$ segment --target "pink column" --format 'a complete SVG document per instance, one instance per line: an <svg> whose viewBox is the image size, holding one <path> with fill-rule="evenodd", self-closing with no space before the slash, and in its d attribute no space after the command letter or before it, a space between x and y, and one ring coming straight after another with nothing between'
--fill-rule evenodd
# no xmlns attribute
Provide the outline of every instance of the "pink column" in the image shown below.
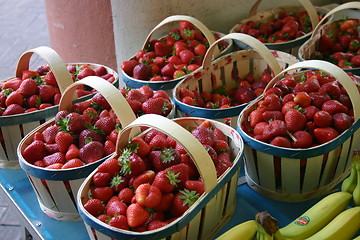
<svg viewBox="0 0 360 240"><path fill-rule="evenodd" d="M51 47L57 51L65 62L85 62L103 64L115 70L117 69L113 28L111 5L110 0L92 1L94 0L45 0L46 9Z"/></svg>

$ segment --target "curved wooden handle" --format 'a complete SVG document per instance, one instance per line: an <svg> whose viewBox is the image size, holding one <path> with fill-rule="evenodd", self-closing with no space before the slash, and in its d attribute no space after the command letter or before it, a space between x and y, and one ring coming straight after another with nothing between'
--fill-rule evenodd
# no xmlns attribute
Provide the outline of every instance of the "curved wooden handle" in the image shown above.
<svg viewBox="0 0 360 240"><path fill-rule="evenodd" d="M360 105L359 107L360 99L360 95L356 85L346 72L337 66L329 62L320 60L308 60L304 61L291 65L285 69L277 75L269 82L263 92L265 92L274 85L277 81L281 79L286 72L303 68L308 69L315 69L320 70L329 74L336 78L336 80L340 82L345 89L351 100L354 111L354 118L359 120L360 116Z"/></svg>
<svg viewBox="0 0 360 240"><path fill-rule="evenodd" d="M18 61L16 69L16 74L15 72L16 77L21 77L24 70L28 70L31 56L35 53L47 62L53 72L58 84L61 93L63 93L66 88L73 83L72 77L67 69L65 64L60 57L56 51L51 48L44 46L32 49L25 52L21 55Z"/></svg>
<svg viewBox="0 0 360 240"><path fill-rule="evenodd" d="M273 54L265 45L255 38L249 35L241 33L230 33L221 38L216 41L211 45L210 46L204 57L203 64L203 69L208 69L210 66L212 58L212 52L214 48L219 42L224 40L226 39L237 40L242 42L248 45L258 52L268 64L274 73L275 75L281 72L281 68L279 64Z"/></svg>
<svg viewBox="0 0 360 240"><path fill-rule="evenodd" d="M151 37L154 32L163 26L169 23L173 22L182 21L186 21L190 22L200 30L204 35L210 44L214 43L215 42L215 38L213 34L203 23L196 19L190 16L182 15L174 15L168 17L161 21L158 25L154 27L147 37L143 45L142 49L145 49L147 44L150 40ZM220 55L220 50L218 49L214 51L215 55L214 56L216 57Z"/></svg>
<svg viewBox="0 0 360 240"><path fill-rule="evenodd" d="M102 94L109 103L111 107L120 121L122 127L126 126L136 119L136 115L135 114L128 103L124 97L116 87L104 79L100 77L94 76L89 76L73 83L65 89L60 100L59 106L59 110L70 110L72 106L73 97L75 93L76 87L79 85L86 85L92 88L97 90L101 94Z"/></svg>
<svg viewBox="0 0 360 240"><path fill-rule="evenodd" d="M193 160L204 182L205 190L208 193L217 183L217 179L215 167L213 162L209 154L198 140L188 131L182 127L182 126L167 118L159 115L153 114L147 114L139 117L134 121L128 125L119 133L119 137L116 145L117 147L116 153L119 154L119 150L125 148L130 138L130 133L133 127L137 127L144 126L154 128L166 134L178 142L180 142L187 151L190 156Z"/></svg>
<svg viewBox="0 0 360 240"><path fill-rule="evenodd" d="M319 30L320 26L325 22L327 18L331 17L334 13L344 10L349 9L360 9L360 2L349 2L338 6L334 8L326 14L316 26L313 30L312 35L310 39L314 36L316 35Z"/></svg>

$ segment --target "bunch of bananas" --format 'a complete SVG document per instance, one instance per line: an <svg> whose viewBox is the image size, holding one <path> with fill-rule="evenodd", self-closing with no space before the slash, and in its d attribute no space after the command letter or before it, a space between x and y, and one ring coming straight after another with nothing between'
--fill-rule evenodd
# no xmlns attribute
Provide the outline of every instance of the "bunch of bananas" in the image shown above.
<svg viewBox="0 0 360 240"><path fill-rule="evenodd" d="M240 224L232 228L220 236L215 240L230 240L234 239L249 240L339 240L351 240L356 233L360 230L360 154L355 154L352 159L352 170L348 178L343 181L342 186L342 191L333 193L326 196L289 224L281 228L277 228L277 221L268 214L258 213L254 219ZM360 240L359 236L352 240ZM353 203L355 206L348 208Z"/></svg>

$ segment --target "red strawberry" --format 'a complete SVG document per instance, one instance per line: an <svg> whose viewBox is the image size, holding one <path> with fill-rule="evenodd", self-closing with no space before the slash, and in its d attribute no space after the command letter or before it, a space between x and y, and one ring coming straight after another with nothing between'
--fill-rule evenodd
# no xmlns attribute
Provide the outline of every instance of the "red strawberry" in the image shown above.
<svg viewBox="0 0 360 240"><path fill-rule="evenodd" d="M109 173L112 175L110 176L115 176L120 171L121 167L119 164L118 160L115 158L110 158L108 159L99 165L98 170L100 172Z"/></svg>
<svg viewBox="0 0 360 240"><path fill-rule="evenodd" d="M98 132L99 131L88 129L83 129L78 136L78 147L81 148L87 143L91 141L97 141L103 143L104 143L105 137L105 135Z"/></svg>
<svg viewBox="0 0 360 240"><path fill-rule="evenodd" d="M173 74L175 71L176 70L173 64L167 64L161 68L161 75L164 76L170 76L172 79Z"/></svg>
<svg viewBox="0 0 360 240"><path fill-rule="evenodd" d="M92 104L91 101L81 101L83 102L78 102L72 105L72 106L71 110L80 114L84 114L84 111L89 108L91 108L87 111L91 111L93 113L89 113L92 118L98 115L96 111L92 108Z"/></svg>
<svg viewBox="0 0 360 240"><path fill-rule="evenodd" d="M182 163L171 166L165 169L165 171L172 171L177 175L178 173L178 180L180 180L180 182L178 182L178 186L179 188L183 188L185 187L185 183L188 179L189 181L189 166L186 164Z"/></svg>
<svg viewBox="0 0 360 240"><path fill-rule="evenodd" d="M125 177L118 174L111 178L111 180L110 185L114 192L117 193L122 189L126 187L128 183L128 178Z"/></svg>
<svg viewBox="0 0 360 240"><path fill-rule="evenodd" d="M338 101L336 100L331 100L324 102L322 105L322 110L326 111L333 115L333 114L342 112L344 113L348 113L348 108Z"/></svg>
<svg viewBox="0 0 360 240"><path fill-rule="evenodd" d="M124 61L122 62L120 68L121 66L121 68L127 75L132 76L134 67L139 64L138 63L136 60L131 59L131 60Z"/></svg>
<svg viewBox="0 0 360 240"><path fill-rule="evenodd" d="M269 122L271 119L271 121L274 120L284 120L284 114L280 111L264 111L262 114L262 118L265 122Z"/></svg>
<svg viewBox="0 0 360 240"><path fill-rule="evenodd" d="M329 112L321 110L322 111L317 111L314 115L313 120L317 127L328 127L332 125L333 121L333 117Z"/></svg>
<svg viewBox="0 0 360 240"><path fill-rule="evenodd" d="M326 127L324 128L316 128L314 129L314 133L315 137L320 144L322 144L328 142L332 140L338 136L338 133L334 128L330 127Z"/></svg>
<svg viewBox="0 0 360 240"><path fill-rule="evenodd" d="M148 210L137 203L134 203L128 206L126 213L128 224L131 227L137 227L142 225L147 221L150 216L150 214Z"/></svg>
<svg viewBox="0 0 360 240"><path fill-rule="evenodd" d="M71 144L68 148L67 153L66 151L65 156L66 160L70 160L71 159L80 157L79 156L80 150L78 148L75 144Z"/></svg>
<svg viewBox="0 0 360 240"><path fill-rule="evenodd" d="M150 140L149 144L149 148L152 150L163 149L168 147L167 137L162 134L157 134Z"/></svg>
<svg viewBox="0 0 360 240"><path fill-rule="evenodd" d="M162 212L169 211L172 205L174 197L174 194L172 193L163 193L161 203L154 207L154 211L155 210L159 212Z"/></svg>
<svg viewBox="0 0 360 240"><path fill-rule="evenodd" d="M204 185L205 184L201 181L195 180L189 180L185 182L185 188L191 191L195 191L199 194L201 195L202 194L205 192Z"/></svg>
<svg viewBox="0 0 360 240"><path fill-rule="evenodd" d="M141 86L139 89L139 91L143 94L148 98L149 98L153 97L154 93L153 89L148 86L144 85L145 86Z"/></svg>
<svg viewBox="0 0 360 240"><path fill-rule="evenodd" d="M303 115L300 111L293 109L291 109L287 111L285 115L285 121L287 129L291 132L294 132L300 130L304 128L306 124L306 118L304 114Z"/></svg>
<svg viewBox="0 0 360 240"><path fill-rule="evenodd" d="M181 191L180 191L175 194L174 201L171 210L171 215L174 217L178 217L185 213L196 201L199 197L200 195L195 191L190 191L186 189L185 189Z"/></svg>
<svg viewBox="0 0 360 240"><path fill-rule="evenodd" d="M291 143L289 139L285 137L281 136L277 136L271 140L270 143L270 144L275 146L289 148L291 147Z"/></svg>
<svg viewBox="0 0 360 240"><path fill-rule="evenodd" d="M256 98L256 94L254 92L250 87L242 86L238 88L235 93L235 98L236 102L242 104L247 103L251 101Z"/></svg>
<svg viewBox="0 0 360 240"><path fill-rule="evenodd" d="M56 152L60 152L59 151L58 147L56 143L51 143L53 144L45 144L47 154L52 154Z"/></svg>
<svg viewBox="0 0 360 240"><path fill-rule="evenodd" d="M154 168L158 171L164 170L164 169L181 162L181 157L178 151L175 150L170 148L165 148L161 150L154 150L149 153L148 156Z"/></svg>
<svg viewBox="0 0 360 240"><path fill-rule="evenodd" d="M154 129L151 129L151 130L147 132L144 138L145 142L147 142L149 144L152 138L157 135L159 134L164 136L165 137L167 136L162 132L158 130Z"/></svg>
<svg viewBox="0 0 360 240"><path fill-rule="evenodd" d="M297 140L292 142L292 147L297 148L307 148L311 147L313 143L313 139L310 133L303 131L298 131L294 133L293 132L293 136Z"/></svg>
<svg viewBox="0 0 360 240"><path fill-rule="evenodd" d="M82 68L82 69L77 76L78 79L82 79L88 76L95 76L96 74L94 70L88 67L86 67Z"/></svg>
<svg viewBox="0 0 360 240"><path fill-rule="evenodd" d="M37 71L29 70L23 70L22 75L22 80L24 80L30 78L35 78L40 75L38 73Z"/></svg>
<svg viewBox="0 0 360 240"><path fill-rule="evenodd" d="M349 128L352 124L352 122L351 118L348 114L342 113L337 113L333 115L333 122L334 128L340 133L344 131Z"/></svg>
<svg viewBox="0 0 360 240"><path fill-rule="evenodd" d="M250 126L253 127L254 127L260 122L264 121L262 117L262 113L264 112L257 109L256 109L252 111L249 115Z"/></svg>
<svg viewBox="0 0 360 240"><path fill-rule="evenodd" d="M58 84L54 75L52 71L50 71L46 73L45 77L45 81L48 85L57 86L58 86Z"/></svg>
<svg viewBox="0 0 360 240"><path fill-rule="evenodd" d="M64 164L66 163L65 154L60 152L55 152L57 153L54 153L50 155L44 157L43 160L46 166L49 166L56 163Z"/></svg>
<svg viewBox="0 0 360 240"><path fill-rule="evenodd" d="M145 101L142 105L142 111L146 114L156 114L164 116L167 116L170 112L172 108L172 107L169 100L163 98L157 97L159 98L151 98Z"/></svg>
<svg viewBox="0 0 360 240"><path fill-rule="evenodd" d="M304 115L305 115L307 120L313 120L313 118L316 112L320 110L316 107L312 105L310 106L309 106L305 108L304 109Z"/></svg>
<svg viewBox="0 0 360 240"><path fill-rule="evenodd" d="M44 141L48 144L56 143L55 142L55 138L56 134L60 131L59 130L58 126L54 125L52 125L48 127L42 132L42 135L44 139Z"/></svg>
<svg viewBox="0 0 360 240"><path fill-rule="evenodd" d="M198 127L191 132L200 143L205 144L211 146L214 144L214 137L213 130L209 129L211 128L203 127Z"/></svg>
<svg viewBox="0 0 360 240"><path fill-rule="evenodd" d="M97 186L102 187L107 186L110 182L111 178L112 180L112 175L110 173L106 172L97 172L93 175L92 179L93 183Z"/></svg>
<svg viewBox="0 0 360 240"><path fill-rule="evenodd" d="M7 81L5 81L2 85L2 89L10 89L14 90L14 91L18 89L21 84L22 80L18 78L14 78L12 79L11 79Z"/></svg>
<svg viewBox="0 0 360 240"><path fill-rule="evenodd" d="M121 166L121 168L120 172L125 176L136 176L145 171L146 169L146 165L142 158L137 155L136 154L131 152L132 151L128 149L124 149L120 157L119 158L119 163Z"/></svg>
<svg viewBox="0 0 360 240"><path fill-rule="evenodd" d="M119 200L120 199L114 200L112 200L110 199L105 207L107 215L112 217L116 215L125 215L126 213L127 205Z"/></svg>
<svg viewBox="0 0 360 240"><path fill-rule="evenodd" d="M113 195L113 191L111 187L93 187L95 188L91 188L91 195L93 198L101 200L103 202L107 202Z"/></svg>
<svg viewBox="0 0 360 240"><path fill-rule="evenodd" d="M277 95L272 94L267 96L265 96L263 101L262 101L260 106L259 107L259 108L270 111L280 111L282 108L281 100L280 99Z"/></svg>
<svg viewBox="0 0 360 240"><path fill-rule="evenodd" d="M333 99L339 99L341 92L341 88L340 90L339 83L336 81L333 81L326 83L322 85L321 86L318 92L321 94L327 94Z"/></svg>
<svg viewBox="0 0 360 240"><path fill-rule="evenodd" d="M159 90L155 91L152 97L153 98L159 98L159 97L170 100L170 98L166 91L162 90Z"/></svg>
<svg viewBox="0 0 360 240"><path fill-rule="evenodd" d="M132 199L134 196L135 195L133 190L131 188L127 187L123 188L118 194L118 196L119 200L127 204L130 204Z"/></svg>
<svg viewBox="0 0 360 240"><path fill-rule="evenodd" d="M178 183L181 181L178 179L179 173L175 173L174 171L168 170L162 170L164 171L159 171L156 175L152 185L157 187L164 193L169 193L173 191L174 189L178 187Z"/></svg>
<svg viewBox="0 0 360 240"><path fill-rule="evenodd" d="M74 143L74 139L72 135L70 133L62 132L58 132L55 137L55 141L60 152L65 153L68 151L70 145Z"/></svg>
<svg viewBox="0 0 360 240"><path fill-rule="evenodd" d="M286 136L287 134L287 130L285 122L280 120L274 120L265 127L263 131L263 135L267 141L277 136Z"/></svg>
<svg viewBox="0 0 360 240"><path fill-rule="evenodd" d="M91 99L93 102L100 106L104 109L108 109L107 110L111 108L110 104L108 102L105 97L100 94L101 93L96 93Z"/></svg>
<svg viewBox="0 0 360 240"><path fill-rule="evenodd" d="M169 56L171 53L171 47L162 42L156 42L154 45L154 49L156 56Z"/></svg>
<svg viewBox="0 0 360 240"><path fill-rule="evenodd" d="M217 153L229 152L230 150L230 148L227 142L228 141L220 140L214 140L213 148L216 152Z"/></svg>
<svg viewBox="0 0 360 240"><path fill-rule="evenodd" d="M133 138L132 139L130 143L131 145L131 150L141 157L145 157L151 150L151 147L145 141L142 137L137 136Z"/></svg>
<svg viewBox="0 0 360 240"><path fill-rule="evenodd" d="M52 102L52 101L54 97L57 92L56 88L54 86L48 85L42 85L38 86L39 95L41 99L42 102Z"/></svg>
<svg viewBox="0 0 360 240"><path fill-rule="evenodd" d="M80 149L79 156L82 161L88 164L96 161L104 157L105 156L105 152L103 144L97 141L92 141L88 143L85 146Z"/></svg>
<svg viewBox="0 0 360 240"><path fill-rule="evenodd" d="M30 145L26 147L22 153L22 155L26 161L30 162L28 163L33 163L37 161L38 160L43 160L43 159L46 155L46 150L44 142L38 140L34 140Z"/></svg>
<svg viewBox="0 0 360 240"><path fill-rule="evenodd" d="M136 200L137 203L144 207L152 208L156 206L161 203L162 198L162 194L159 188L153 185L147 183L146 183L139 185L135 192L135 196Z"/></svg>
<svg viewBox="0 0 360 240"><path fill-rule="evenodd" d="M39 96L37 95L32 95L25 99L25 103L24 103L25 105L28 109L33 108L39 108L40 104L41 104L41 100Z"/></svg>
<svg viewBox="0 0 360 240"><path fill-rule="evenodd" d="M115 128L116 121L112 118L108 117L98 119L95 123L94 126L100 130L101 130L107 135L109 135Z"/></svg>
<svg viewBox="0 0 360 240"><path fill-rule="evenodd" d="M32 95L37 94L38 89L37 87L37 83L32 79L26 79L24 80L23 80L19 87L17 91L23 95L24 97L28 97Z"/></svg>
<svg viewBox="0 0 360 240"><path fill-rule="evenodd" d="M62 167L62 169L66 169L80 167L84 166L84 164L81 160L77 158L74 158L70 160L65 163Z"/></svg>
<svg viewBox="0 0 360 240"><path fill-rule="evenodd" d="M11 105L12 104L17 104L21 106L23 105L23 98L22 94L18 91L12 91L7 97L5 101L5 104L7 107Z"/></svg>
<svg viewBox="0 0 360 240"><path fill-rule="evenodd" d="M69 113L63 121L63 123L65 126L67 131L74 133L79 133L85 128L84 123L85 125L84 118L80 114L73 112L71 113ZM60 127L62 126L60 123Z"/></svg>
<svg viewBox="0 0 360 240"><path fill-rule="evenodd" d="M120 229L127 230L129 230L129 227L127 217L123 215L118 215L120 216L115 216L112 218L110 220L108 224L113 227Z"/></svg>
<svg viewBox="0 0 360 240"><path fill-rule="evenodd" d="M155 177L155 172L151 170L148 170L135 177L133 181L132 180L132 185L136 190L137 188L137 187L144 183L147 183L152 184L153 181Z"/></svg>
<svg viewBox="0 0 360 240"><path fill-rule="evenodd" d="M111 142L113 141L106 140L104 144L105 156L106 154L106 156L111 154L115 152L116 151L116 147L115 143Z"/></svg>
<svg viewBox="0 0 360 240"><path fill-rule="evenodd" d="M85 210L91 214L93 216L97 216L101 213L105 211L105 208L102 203L99 199L91 198L93 199L89 199L84 205Z"/></svg>
<svg viewBox="0 0 360 240"><path fill-rule="evenodd" d="M139 64L135 66L133 70L133 78L141 80L149 80L151 76L152 72L152 71L149 65L141 64Z"/></svg>
<svg viewBox="0 0 360 240"><path fill-rule="evenodd" d="M52 164L48 166L44 167L47 169L62 169L64 164L60 163L56 163Z"/></svg>

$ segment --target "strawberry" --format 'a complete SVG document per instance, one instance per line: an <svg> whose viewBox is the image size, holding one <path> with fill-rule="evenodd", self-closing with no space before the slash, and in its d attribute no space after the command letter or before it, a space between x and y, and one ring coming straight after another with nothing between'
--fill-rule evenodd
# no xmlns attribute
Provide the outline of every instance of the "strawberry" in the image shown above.
<svg viewBox="0 0 360 240"><path fill-rule="evenodd" d="M101 133L97 130L87 129L83 129L78 136L78 147L81 148L87 143L91 141L97 141L103 143L104 143L105 138L104 134Z"/></svg>
<svg viewBox="0 0 360 240"><path fill-rule="evenodd" d="M306 118L304 114L303 115L300 111L293 109L291 109L286 112L285 117L286 128L291 132L294 132L300 130L304 128L306 124Z"/></svg>
<svg viewBox="0 0 360 240"><path fill-rule="evenodd" d="M45 77L45 81L48 85L57 86L58 86L58 84L54 75L52 71L50 71L46 73Z"/></svg>
<svg viewBox="0 0 360 240"><path fill-rule="evenodd" d="M191 50L185 49L183 50L179 53L179 58L180 56L181 61L183 64L187 64L187 66L194 57L194 53Z"/></svg>
<svg viewBox="0 0 360 240"><path fill-rule="evenodd" d="M62 169L64 164L60 163L56 163L52 164L48 166L44 167L47 169Z"/></svg>
<svg viewBox="0 0 360 240"><path fill-rule="evenodd" d="M162 194L159 188L153 185L151 185L147 183L144 183L137 187L135 193L136 202L142 206L145 207L152 208L157 206L161 202L162 198Z"/></svg>
<svg viewBox="0 0 360 240"><path fill-rule="evenodd" d="M99 199L91 198L93 199L89 199L84 205L85 210L93 216L97 216L106 210L102 203Z"/></svg>
<svg viewBox="0 0 360 240"><path fill-rule="evenodd" d="M151 140L154 136L159 135L159 134L164 136L165 137L167 136L162 132L156 129L152 129L146 133L144 138L145 142L149 144Z"/></svg>
<svg viewBox="0 0 360 240"><path fill-rule="evenodd" d="M133 203L128 206L126 213L128 225L131 227L137 227L142 225L149 219L150 215L149 211L138 203Z"/></svg>
<svg viewBox="0 0 360 240"><path fill-rule="evenodd" d="M107 110L111 108L110 104L108 102L105 97L100 94L101 93L96 93L91 99L95 104L101 107L103 108L101 109L107 109Z"/></svg>
<svg viewBox="0 0 360 240"><path fill-rule="evenodd" d="M41 160L39 160L35 162L34 161L33 165L39 167L45 168L46 167L45 163Z"/></svg>
<svg viewBox="0 0 360 240"><path fill-rule="evenodd" d="M102 201L103 202L107 202L113 195L113 191L111 187L93 187L95 188L91 188L91 194L92 198L98 199Z"/></svg>
<svg viewBox="0 0 360 240"><path fill-rule="evenodd" d="M115 127L116 122L113 118L107 117L106 117L98 119L95 123L94 126L105 133L107 135L109 135Z"/></svg>
<svg viewBox="0 0 360 240"><path fill-rule="evenodd" d="M169 56L171 53L171 47L162 42L156 42L154 45L154 49L156 56Z"/></svg>
<svg viewBox="0 0 360 240"><path fill-rule="evenodd" d="M39 85L38 87L39 95L41 99L42 102L52 102L52 101L54 97L57 92L56 88L54 86L48 85Z"/></svg>
<svg viewBox="0 0 360 240"><path fill-rule="evenodd" d="M119 215L124 215L125 217L127 206L127 205L119 200L112 200L114 201L109 200L105 207L107 215L113 217Z"/></svg>
<svg viewBox="0 0 360 240"><path fill-rule="evenodd" d="M37 95L33 95L29 96L29 97L25 99L25 103L24 103L26 107L26 108L30 109L31 108L39 108L40 104L41 104L41 100L39 96Z"/></svg>
<svg viewBox="0 0 360 240"><path fill-rule="evenodd" d="M176 70L173 64L168 64L164 65L161 69L161 75L164 76L168 76L172 78L173 74L175 71Z"/></svg>
<svg viewBox="0 0 360 240"><path fill-rule="evenodd" d="M275 120L270 123L264 128L263 133L264 138L268 140L273 138L277 136L286 136L287 134L287 130L285 122L280 120Z"/></svg>
<svg viewBox="0 0 360 240"><path fill-rule="evenodd" d="M179 163L181 162L181 157L178 151L174 149L170 148L164 148L161 150L154 150L149 153L148 156L154 168L158 171L164 170L166 168Z"/></svg>
<svg viewBox="0 0 360 240"><path fill-rule="evenodd" d="M55 143L55 138L56 134L60 131L59 130L58 126L54 125L50 125L52 126L47 127L42 133L43 138L46 143L49 144Z"/></svg>
<svg viewBox="0 0 360 240"><path fill-rule="evenodd" d="M74 158L70 160L65 163L62 167L62 169L66 169L80 167L84 166L84 164L81 160L77 158Z"/></svg>
<svg viewBox="0 0 360 240"><path fill-rule="evenodd" d="M96 76L99 76L105 79L108 79L103 77L103 76L107 74L107 71L105 67L103 66L99 66L95 68L94 71ZM112 75L111 73L110 75Z"/></svg>
<svg viewBox="0 0 360 240"><path fill-rule="evenodd" d="M108 224L113 227L120 229L127 230L129 230L129 227L127 217L123 215L117 215L119 216L114 216L114 217L110 219Z"/></svg>
<svg viewBox="0 0 360 240"><path fill-rule="evenodd" d="M154 180L155 176L155 172L151 170L148 170L135 177L133 181L132 182L132 187L133 185L134 189L137 189L137 187L144 183L147 183L152 184L152 183Z"/></svg>
<svg viewBox="0 0 360 240"><path fill-rule="evenodd" d="M173 191L174 189L178 187L178 183L181 181L178 178L180 173L175 173L174 171L168 170L158 171L157 173L152 184L152 185L157 187L160 189L162 193L169 193Z"/></svg>
<svg viewBox="0 0 360 240"><path fill-rule="evenodd" d="M264 111L262 114L262 119L266 122L272 121L273 120L284 120L284 113L281 112L283 111Z"/></svg>
<svg viewBox="0 0 360 240"><path fill-rule="evenodd" d="M142 107L142 103L136 100L133 100L126 98L126 100L132 109L135 114L139 114L139 110L140 111Z"/></svg>
<svg viewBox="0 0 360 240"><path fill-rule="evenodd" d="M289 139L285 137L281 136L277 136L271 140L270 143L270 144L275 146L289 148L291 147L291 143Z"/></svg>
<svg viewBox="0 0 360 240"><path fill-rule="evenodd" d="M251 111L251 113L249 115L250 126L253 127L254 127L260 122L264 121L262 117L262 114L263 112L257 109L253 110L255 111Z"/></svg>
<svg viewBox="0 0 360 240"><path fill-rule="evenodd" d="M23 95L18 91L12 91L7 97L5 101L5 105L8 107L9 106L12 104L17 104L21 106L23 105Z"/></svg>
<svg viewBox="0 0 360 240"><path fill-rule="evenodd" d="M33 163L38 160L43 160L43 159L46 155L46 150L44 142L37 140L35 140L31 142L31 144L26 147L22 153L23 158L30 163Z"/></svg>
<svg viewBox="0 0 360 240"><path fill-rule="evenodd" d="M352 122L351 118L348 114L342 113L337 113L333 115L333 124L335 129L340 133L344 131L349 128L352 124Z"/></svg>
<svg viewBox="0 0 360 240"><path fill-rule="evenodd" d="M121 68L127 75L132 76L134 67L139 64L138 63L136 60L132 59L131 60L123 61L120 66Z"/></svg>
<svg viewBox="0 0 360 240"><path fill-rule="evenodd" d="M334 128L330 127L326 127L322 128L315 128L313 133L314 133L316 140L321 144L328 142L332 140L338 136L338 133Z"/></svg>
<svg viewBox="0 0 360 240"><path fill-rule="evenodd" d="M47 166L57 163L64 164L66 163L65 154L60 152L55 152L57 153L54 153L50 155L45 156L43 159L44 162L46 166Z"/></svg>
<svg viewBox="0 0 360 240"><path fill-rule="evenodd" d="M310 106L311 102L311 98L307 92L305 92L301 91L303 92L298 92L294 98L293 101L298 105L301 107L305 108L306 107Z"/></svg>
<svg viewBox="0 0 360 240"><path fill-rule="evenodd" d="M18 89L16 90L20 93L25 97L28 97L32 95L37 94L37 89L38 91L37 84L33 79L26 79L22 81Z"/></svg>
<svg viewBox="0 0 360 240"><path fill-rule="evenodd" d="M139 101L140 103L144 103L148 98L147 95L143 94L139 89L132 89L128 92L127 97L129 99Z"/></svg>
<svg viewBox="0 0 360 240"><path fill-rule="evenodd" d="M128 179L125 177L118 174L111 178L111 180L110 185L114 192L117 193L122 189L127 186L128 182Z"/></svg>
<svg viewBox="0 0 360 240"><path fill-rule="evenodd" d="M41 132L37 132L35 133L34 133L32 142L33 141L38 140L44 142L45 142L44 138Z"/></svg>
<svg viewBox="0 0 360 240"><path fill-rule="evenodd" d="M321 94L325 94L325 93L329 95L332 99L339 99L341 92L341 88L340 90L339 83L336 81L332 81L327 83L326 83L322 85L318 91Z"/></svg>
<svg viewBox="0 0 360 240"><path fill-rule="evenodd" d="M112 180L112 175L110 173L106 172L97 172L93 175L92 180L95 185L95 186L102 187L107 186L110 182L111 178Z"/></svg>
<svg viewBox="0 0 360 240"><path fill-rule="evenodd" d="M22 75L22 80L24 80L30 78L35 78L39 76L39 75L37 71L29 70L23 70Z"/></svg>
<svg viewBox="0 0 360 240"><path fill-rule="evenodd" d="M42 103L41 105L40 103L39 110L40 110L50 107L51 107L54 105L50 103ZM30 109L27 109L26 112L29 112ZM35 108L34 111L36 110Z"/></svg>
<svg viewBox="0 0 360 240"><path fill-rule="evenodd" d="M141 64L139 64L135 66L133 70L133 78L141 80L149 80L151 76L152 72L152 71L149 65Z"/></svg>
<svg viewBox="0 0 360 240"><path fill-rule="evenodd" d="M202 181L196 180L189 180L185 182L185 188L191 191L195 191L196 192L200 195L202 195L205 191L204 187L204 183Z"/></svg>
<svg viewBox="0 0 360 240"><path fill-rule="evenodd" d="M172 107L169 100L159 97L157 98L151 98L145 101L142 105L142 111L146 114L156 114L164 116L167 116L170 112L172 108Z"/></svg>
<svg viewBox="0 0 360 240"><path fill-rule="evenodd" d="M311 147L313 143L313 139L310 133L303 131L295 131L297 132L293 133L293 137L297 140L292 142L292 147L297 148L307 148Z"/></svg>
<svg viewBox="0 0 360 240"><path fill-rule="evenodd" d="M70 160L74 158L78 158L79 156L80 151L76 145L75 144L71 144L68 148L67 153L66 151L65 156L66 160ZM57 147L57 144L56 145Z"/></svg>
<svg viewBox="0 0 360 240"><path fill-rule="evenodd" d="M157 134L150 140L149 145L148 145L151 150L163 149L168 147L167 137L165 135L161 134Z"/></svg>
<svg viewBox="0 0 360 240"><path fill-rule="evenodd" d="M212 146L214 143L214 137L213 130L209 129L211 128L203 127L198 127L191 132L200 143Z"/></svg>
<svg viewBox="0 0 360 240"><path fill-rule="evenodd" d="M59 151L58 147L56 143L51 143L53 144L45 144L45 146L47 154L52 154L56 152L60 152Z"/></svg>
<svg viewBox="0 0 360 240"><path fill-rule="evenodd" d="M316 107L312 105L310 106L309 106L305 108L304 109L304 115L305 115L307 120L313 120L313 118L316 112L320 110Z"/></svg>
<svg viewBox="0 0 360 240"><path fill-rule="evenodd" d="M121 167L120 173L124 175L125 176L136 176L145 171L146 170L146 166L142 158L137 155L136 154L131 152L132 151L128 149L124 149L120 157L119 158L119 163Z"/></svg>
<svg viewBox="0 0 360 240"><path fill-rule="evenodd" d="M91 101L81 101L83 102L78 102L73 104L71 108L71 111L76 112L80 114L84 114L84 111L89 108L91 108L87 111L91 111L93 113L88 113L91 117L96 116L97 116L97 112L92 108L92 104Z"/></svg>
<svg viewBox="0 0 360 240"><path fill-rule="evenodd" d="M338 101L336 100L330 100L325 102L324 102L321 109L328 112L333 115L333 114L338 113L348 113L348 108Z"/></svg>
<svg viewBox="0 0 360 240"><path fill-rule="evenodd" d="M96 161L104 157L105 156L105 152L103 144L97 141L92 141L88 143L80 149L79 156L82 161L88 164Z"/></svg>
<svg viewBox="0 0 360 240"><path fill-rule="evenodd" d="M115 143L111 142L113 141L106 140L104 144L105 156L106 154L106 156L111 154L115 152L116 151L116 147Z"/></svg>
<svg viewBox="0 0 360 240"><path fill-rule="evenodd" d="M189 191L187 188L176 193L174 199L173 204L171 210L171 215L174 217L178 217L184 214L196 201L199 197L200 195L195 191Z"/></svg>
<svg viewBox="0 0 360 240"><path fill-rule="evenodd" d="M151 147L145 141L142 137L136 136L131 140L130 145L132 147L130 147L132 151L141 157L145 157L151 150Z"/></svg>
<svg viewBox="0 0 360 240"><path fill-rule="evenodd" d="M134 192L131 188L127 187L123 188L118 194L118 196L119 200L127 204L130 204L131 203L131 199L135 196Z"/></svg>
<svg viewBox="0 0 360 240"><path fill-rule="evenodd" d="M77 76L78 79L82 79L88 76L95 76L96 74L94 70L89 67L83 67L80 71Z"/></svg>
<svg viewBox="0 0 360 240"><path fill-rule="evenodd" d="M311 96L312 101L312 105L320 109L322 108L322 104L327 101L332 99L330 97L327 93L311 92L309 94L310 98Z"/></svg>
<svg viewBox="0 0 360 240"><path fill-rule="evenodd" d="M162 195L162 199L160 203L161 204L159 204L153 208L155 210L159 212L162 212L169 211L172 205L174 197L174 194L172 193L163 193Z"/></svg>
<svg viewBox="0 0 360 240"><path fill-rule="evenodd" d="M238 88L235 93L235 98L236 102L240 103L241 104L247 103L251 101L256 98L256 94L254 92L250 87L242 86Z"/></svg>
<svg viewBox="0 0 360 240"><path fill-rule="evenodd" d="M109 158L98 166L98 170L99 172L110 173L112 177L113 176L114 176L120 171L121 167L119 164L118 160L115 158Z"/></svg>
<svg viewBox="0 0 360 240"><path fill-rule="evenodd" d="M317 111L314 115L313 120L316 126L319 127L328 127L332 125L333 121L333 117L329 112L321 110L322 111Z"/></svg>
<svg viewBox="0 0 360 240"><path fill-rule="evenodd" d="M3 90L8 89L12 89L13 91L17 90L20 86L23 80L22 80L18 78L14 78L12 79L11 79L7 81L6 81L2 84L2 88Z"/></svg>
<svg viewBox="0 0 360 240"><path fill-rule="evenodd" d="M266 96L259 107L259 108L270 111L278 111L282 109L282 105L279 96L273 94L269 94L271 95Z"/></svg>
<svg viewBox="0 0 360 240"><path fill-rule="evenodd" d="M74 143L74 139L72 135L69 133L63 132L59 131L61 132L57 132L55 137L55 141L60 152L65 153L68 151L70 145Z"/></svg>
<svg viewBox="0 0 360 240"><path fill-rule="evenodd" d="M148 231L151 231L165 226L169 223L162 221L158 220L155 220L151 221L148 225Z"/></svg>

